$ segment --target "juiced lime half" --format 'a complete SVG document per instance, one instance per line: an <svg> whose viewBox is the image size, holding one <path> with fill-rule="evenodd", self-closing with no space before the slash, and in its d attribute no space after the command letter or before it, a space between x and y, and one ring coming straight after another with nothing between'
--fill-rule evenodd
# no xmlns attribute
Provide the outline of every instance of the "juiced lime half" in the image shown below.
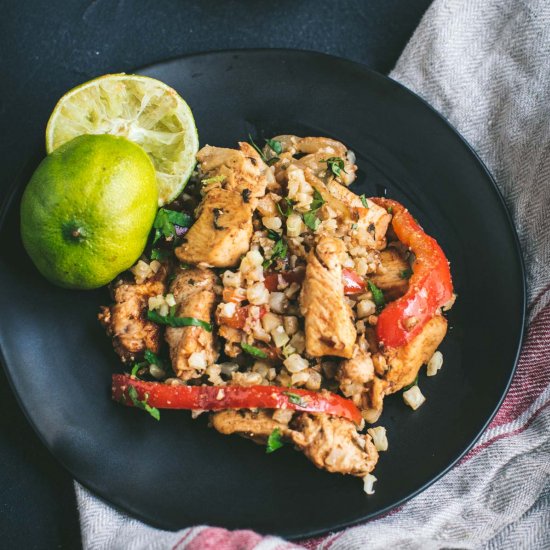
<svg viewBox="0 0 550 550"><path fill-rule="evenodd" d="M100 77L85 83L66 93L58 102L49 120L46 131L46 147L48 154L75 137L85 134L108 134L125 137L138 144L147 152L155 167L159 191L158 200L160 206L176 198L184 188L195 166L195 156L198 150L198 136L192 112L186 102L170 87L155 79L137 75L114 74Z"/></svg>

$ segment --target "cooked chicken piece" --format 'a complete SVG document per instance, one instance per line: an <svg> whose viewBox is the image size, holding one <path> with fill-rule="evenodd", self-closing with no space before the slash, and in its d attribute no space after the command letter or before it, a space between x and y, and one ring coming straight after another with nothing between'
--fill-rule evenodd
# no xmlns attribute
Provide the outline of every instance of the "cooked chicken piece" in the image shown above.
<svg viewBox="0 0 550 550"><path fill-rule="evenodd" d="M378 421L383 409L383 402L388 386L388 382L375 375L371 382L368 383L362 396L361 412L364 419L369 423L374 423Z"/></svg>
<svg viewBox="0 0 550 550"><path fill-rule="evenodd" d="M236 434L249 438L258 443L265 443L270 435L275 429L279 429L281 438L292 442L318 467L327 471L363 477L373 469L378 459L378 454L370 436L358 433L356 426L349 420L324 414L294 413L294 417L288 410L287 419L278 419L282 411L261 410L256 412L245 410L227 410L211 414L211 423L216 430L225 435Z"/></svg>
<svg viewBox="0 0 550 550"><path fill-rule="evenodd" d="M169 346L171 360L174 371L179 378L185 381L200 377L203 373L205 367L215 362L218 356L215 346L213 333L198 326L188 326L184 327L167 327L165 337ZM216 303L216 296L214 290L216 276L212 270L199 268L187 269L178 268L174 278L170 285L170 291L174 296L176 303L176 317L192 317L211 324Z"/></svg>
<svg viewBox="0 0 550 550"><path fill-rule="evenodd" d="M224 176L223 181L218 183L225 189L236 191L243 194L243 198L259 198L265 194L266 186L270 183L274 183L274 177L272 172L254 148L247 143L239 142L240 150L215 147L207 145L196 154L200 171L204 179L219 176Z"/></svg>
<svg viewBox="0 0 550 550"><path fill-rule="evenodd" d="M421 332L417 335L406 345L396 350L390 350L386 352L386 360L389 366L385 378L389 385L388 389L385 393L393 393L412 383L415 379L421 366L427 363L439 346L445 336L447 329L447 321L442 315L436 315L422 328Z"/></svg>
<svg viewBox="0 0 550 550"><path fill-rule="evenodd" d="M207 193L198 210L198 218L185 236L182 244L175 249L175 253L180 261L204 267L230 267L238 263L240 257L248 251L253 230L252 215L254 211L250 202L246 202L239 191L219 188L214 188Z"/></svg>
<svg viewBox="0 0 550 550"><path fill-rule="evenodd" d="M380 260L380 265L376 273L369 276L369 279L379 288L383 291L385 299L389 301L395 300L405 294L408 288L408 279L412 273L410 264L403 257L397 249L393 248L388 248L381 251L379 256Z"/></svg>
<svg viewBox="0 0 550 550"><path fill-rule="evenodd" d="M378 460L378 453L369 434L359 434L355 425L349 420L322 414L304 414L296 416L291 424L292 430L291 436L292 440L317 467L333 472L363 477L373 470Z"/></svg>
<svg viewBox="0 0 550 550"><path fill-rule="evenodd" d="M381 250L386 247L386 233L391 220L391 216L385 209L366 199L369 208L365 207L360 197L336 181L331 179L326 185L329 192L333 197L344 204L349 208L351 220L354 228L351 234L352 240L358 245Z"/></svg>
<svg viewBox="0 0 550 550"><path fill-rule="evenodd" d="M225 435L237 434L250 439L260 444L265 444L269 436L275 429L279 429L282 437L287 437L290 433L288 426L288 422L279 422L272 417L272 411L264 410L253 411L246 409L241 410L228 410L212 413L210 419L212 426L219 432ZM288 419L292 418L292 414L290 414Z"/></svg>
<svg viewBox="0 0 550 550"><path fill-rule="evenodd" d="M339 382L340 389L345 396L352 399L359 408L362 404L362 396L365 390L366 385L371 382L374 376L374 365L366 343L363 339L354 349L353 358L342 361L337 371L336 378Z"/></svg>
<svg viewBox="0 0 550 550"><path fill-rule="evenodd" d="M268 145L264 148L264 153L269 159L278 156L281 160L276 165L276 177L282 176L279 172L284 171L289 163L296 163L311 170L316 176L324 181L332 180L337 176L330 169L329 159L342 160L343 168L337 177L345 185L349 185L355 180L357 167L355 163L355 155L342 143L326 137L306 137L302 138L292 135L282 135L272 138L282 145L282 154L276 155ZM293 157L297 155L303 155L297 160Z"/></svg>
<svg viewBox="0 0 550 550"><path fill-rule="evenodd" d="M352 312L344 297L344 289L342 279L342 262L345 248L343 242L337 239L329 237L321 237L315 247L308 255L305 277L300 297L300 307L305 319L306 350L309 355L316 357L328 355L351 358L356 338L356 331L352 319Z"/></svg>
<svg viewBox="0 0 550 550"><path fill-rule="evenodd" d="M129 283L124 282L113 288L113 296L115 303L109 307L102 306L97 318L104 327L108 335L112 337L114 349L124 363L130 363L140 359L146 350L156 353L160 350L161 327L145 318L149 298L165 293L166 286L165 281L168 269L163 265L154 277L141 284Z"/></svg>

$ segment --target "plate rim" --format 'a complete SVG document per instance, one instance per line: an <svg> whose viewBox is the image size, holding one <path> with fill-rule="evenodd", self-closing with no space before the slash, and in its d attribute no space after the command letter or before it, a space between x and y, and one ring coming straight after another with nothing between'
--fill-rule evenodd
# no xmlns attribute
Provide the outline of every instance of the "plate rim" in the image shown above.
<svg viewBox="0 0 550 550"><path fill-rule="evenodd" d="M521 304L521 313L520 326L512 368L504 389L497 403L481 428L468 445L442 470L418 488L399 500L383 508L348 521L344 521L330 526L302 531L298 534L285 535L275 532L257 531L265 535L269 534L289 540L299 540L318 536L373 520L403 505L438 481L450 471L475 445L496 415L507 395L516 372L526 333L527 285L524 259L518 234L511 215L501 191L492 174L479 155L451 122L418 94L396 80L369 67L364 63L339 56L314 50L289 48L232 48L226 49L204 50L166 58L124 71L128 74L136 74L166 64L192 58L200 58L210 56L273 53L322 57L343 63L386 81L390 86L395 85L403 92L418 100L456 136L461 144L477 163L486 177L491 183L490 187L499 204L511 233L521 284L518 294ZM113 502L98 494L91 484L78 478L64 462L56 456L35 424L16 388L1 345L0 346L0 363L4 371L13 395L33 430L49 453L73 479L92 493L96 498L120 512L125 513L153 527L174 532L192 527L182 527L172 530L150 518L130 508ZM33 149L27 161L14 176L12 183L8 186L0 207L0 230L2 229L21 183L22 176L28 172L35 164L38 156Z"/></svg>

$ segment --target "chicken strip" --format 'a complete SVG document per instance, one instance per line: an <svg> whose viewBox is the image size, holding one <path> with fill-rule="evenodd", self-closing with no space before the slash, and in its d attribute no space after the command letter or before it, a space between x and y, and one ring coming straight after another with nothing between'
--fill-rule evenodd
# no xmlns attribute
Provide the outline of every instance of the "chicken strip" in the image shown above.
<svg viewBox="0 0 550 550"><path fill-rule="evenodd" d="M185 381L202 376L205 368L216 361L218 354L215 345L213 333L198 326L188 326L184 327L167 327L165 337L169 346L171 360L174 371L179 378ZM170 291L174 296L176 303L176 317L192 317L212 324L213 315L216 304L216 296L214 290L216 276L212 270L199 268L187 269L179 268L176 272L175 277L170 285Z"/></svg>
<svg viewBox="0 0 550 550"><path fill-rule="evenodd" d="M176 256L183 262L206 267L231 267L238 263L240 257L248 251L253 230L252 216L253 208L250 202L246 202L241 193L235 190L215 188L208 192L198 208L198 218L185 236L182 244L175 249Z"/></svg>
<svg viewBox="0 0 550 550"><path fill-rule="evenodd" d="M436 315L423 327L420 333L404 346L393 350L389 350L385 353L386 361L389 366L389 368L384 378L389 384L386 393L394 393L406 386L412 383L415 379L421 366L427 363L439 346L445 336L447 329L447 321L442 315Z"/></svg>
<svg viewBox="0 0 550 550"><path fill-rule="evenodd" d="M390 248L380 251L380 265L376 273L369 276L369 280L382 290L387 301L395 300L405 294L408 288L408 279L412 273L410 264L403 257L396 248Z"/></svg>
<svg viewBox="0 0 550 550"><path fill-rule="evenodd" d="M343 242L337 239L329 237L321 237L314 249L310 251L307 257L307 267L300 297L300 307L305 320L306 350L308 354L314 357L329 355L351 358L356 337L356 331L352 319L352 312L345 299L342 278L342 261L345 248Z"/></svg>
<svg viewBox="0 0 550 550"><path fill-rule="evenodd" d="M270 183L274 183L274 175L254 148L246 142L239 143L240 150L215 147L207 145L200 150L197 154L200 172L204 179L215 177L224 177L220 184L225 189L239 192L250 198L259 198L265 194L266 186Z"/></svg>
<svg viewBox="0 0 550 550"><path fill-rule="evenodd" d="M124 363L131 363L141 359L146 349L156 353L160 350L161 328L156 324L147 320L146 315L149 298L165 293L166 285L167 268L163 264L154 277L140 284L125 282L120 283L112 289L114 302L110 307L102 306L98 318L108 335L112 337L114 349Z"/></svg>
<svg viewBox="0 0 550 550"><path fill-rule="evenodd" d="M373 470L379 457L370 435L358 433L356 426L349 420L324 414L293 413L285 411L287 418L282 418L282 411L271 411L227 410L211 414L211 423L216 430L225 435L238 434L259 443L265 443L273 430L278 429L282 439L292 442L300 450L319 468L332 472L363 477Z"/></svg>

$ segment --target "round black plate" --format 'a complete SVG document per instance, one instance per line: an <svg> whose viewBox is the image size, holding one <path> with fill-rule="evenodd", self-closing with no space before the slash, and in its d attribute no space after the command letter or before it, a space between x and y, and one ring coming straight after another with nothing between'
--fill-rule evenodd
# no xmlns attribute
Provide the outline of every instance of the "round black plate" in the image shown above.
<svg viewBox="0 0 550 550"><path fill-rule="evenodd" d="M259 138L282 133L331 136L344 142L356 152L360 173L355 191L372 195L386 193L407 205L429 233L436 237L449 257L459 300L449 316L451 328L441 348L446 362L438 377L428 378L422 372L419 383L428 400L416 413L404 405L399 394L388 398L380 423L388 429L390 450L382 454L376 470L376 495L366 497L360 480L321 472L289 447L267 456L263 448L237 437L223 437L207 427L204 418L193 422L187 412L163 412L159 423L143 413L117 405L109 399L110 377L118 362L95 317L99 306L108 300L106 289L90 292L66 291L50 285L38 274L22 250L18 228L18 209L21 191L42 152L36 152L27 173L19 180L3 221L0 257L0 346L7 373L25 413L48 448L77 480L111 503L156 526L173 529L201 523L256 530L292 537L311 535L366 519L396 506L438 478L468 450L494 414L508 387L521 343L524 314L524 282L521 259L515 232L496 186L478 158L454 130L422 100L398 84L355 63L315 53L269 50L209 53L157 64L139 72L161 79L182 93L194 111L202 144L233 146L250 134Z"/></svg>

